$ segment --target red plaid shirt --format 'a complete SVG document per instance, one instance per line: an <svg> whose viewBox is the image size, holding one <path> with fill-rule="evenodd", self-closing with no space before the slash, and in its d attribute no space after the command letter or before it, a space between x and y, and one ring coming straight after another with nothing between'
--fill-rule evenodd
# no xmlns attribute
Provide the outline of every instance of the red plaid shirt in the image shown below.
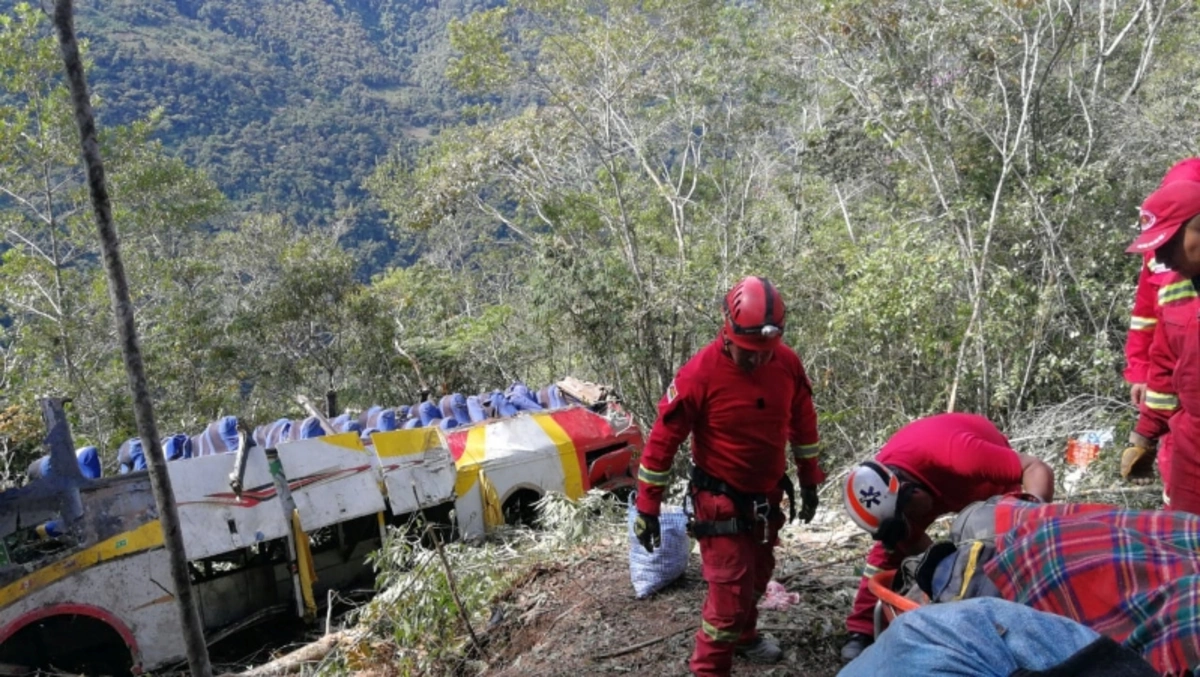
<svg viewBox="0 0 1200 677"><path fill-rule="evenodd" d="M997 554L983 569L1006 599L1072 619L1137 651L1156 669L1164 674L1179 675L1200 665L1200 517L1178 512L1127 510L1102 505L1026 504L1005 500L996 510Z"/></svg>

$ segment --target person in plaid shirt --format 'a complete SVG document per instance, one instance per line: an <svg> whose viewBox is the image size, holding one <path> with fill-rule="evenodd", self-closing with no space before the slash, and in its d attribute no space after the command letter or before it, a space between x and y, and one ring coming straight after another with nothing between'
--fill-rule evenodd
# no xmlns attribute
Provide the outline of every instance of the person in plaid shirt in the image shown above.
<svg viewBox="0 0 1200 677"><path fill-rule="evenodd" d="M995 596L1044 612L1068 618L1136 652L1160 674L1181 675L1200 666L1200 517L1176 511L1134 510L1101 504L1040 504L1009 496L966 508L961 515L970 515L969 536L952 528L957 546L956 557L974 557ZM990 558L975 549L976 540L993 541L994 551ZM970 594L989 594L986 586L961 587ZM940 570L947 559L932 562Z"/></svg>

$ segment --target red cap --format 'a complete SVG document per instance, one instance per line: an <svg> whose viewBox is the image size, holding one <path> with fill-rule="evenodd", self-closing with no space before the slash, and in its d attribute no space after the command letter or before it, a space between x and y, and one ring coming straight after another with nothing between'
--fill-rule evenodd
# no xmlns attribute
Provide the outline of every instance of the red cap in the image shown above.
<svg viewBox="0 0 1200 677"><path fill-rule="evenodd" d="M1165 174L1160 185L1160 188L1176 181L1182 180L1187 181L1200 182L1200 158L1187 158L1173 165Z"/></svg>
<svg viewBox="0 0 1200 677"><path fill-rule="evenodd" d="M1200 182L1180 180L1168 184L1151 194L1142 205L1140 215L1141 233L1126 250L1127 253L1147 254L1164 245L1190 219L1200 213Z"/></svg>

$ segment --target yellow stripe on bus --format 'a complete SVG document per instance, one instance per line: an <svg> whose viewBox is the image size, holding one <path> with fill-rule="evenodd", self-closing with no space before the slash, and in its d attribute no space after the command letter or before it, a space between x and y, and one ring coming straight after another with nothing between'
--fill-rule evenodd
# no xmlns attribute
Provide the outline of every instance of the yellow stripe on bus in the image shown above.
<svg viewBox="0 0 1200 677"><path fill-rule="evenodd" d="M71 575L113 559L160 547L163 543L162 531L158 520L145 523L133 530L119 534L72 555L41 568L18 580L0 589L0 608L5 607L25 596L48 586Z"/></svg>
<svg viewBox="0 0 1200 677"><path fill-rule="evenodd" d="M465 496L476 483L479 470L479 464L484 460L486 453L486 430L488 426L477 426L469 429L463 453L456 462L457 477L455 486L456 496L461 497Z"/></svg>
<svg viewBox="0 0 1200 677"><path fill-rule="evenodd" d="M583 483L582 472L576 447L573 440L551 414L540 414L533 417L557 447L564 474L564 493L568 498L577 499L583 496Z"/></svg>
<svg viewBox="0 0 1200 677"><path fill-rule="evenodd" d="M350 431L349 432L326 435L319 438L315 438L325 443L342 448L365 453L365 447L358 432Z"/></svg>
<svg viewBox="0 0 1200 677"><path fill-rule="evenodd" d="M401 457L423 452L428 449L437 447L441 444L436 430L425 428L416 428L374 433L371 435L376 454L382 458Z"/></svg>

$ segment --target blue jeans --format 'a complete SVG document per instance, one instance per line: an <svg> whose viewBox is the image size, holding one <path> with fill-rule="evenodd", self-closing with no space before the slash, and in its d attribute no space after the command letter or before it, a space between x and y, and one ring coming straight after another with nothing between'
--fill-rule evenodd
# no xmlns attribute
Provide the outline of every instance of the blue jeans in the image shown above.
<svg viewBox="0 0 1200 677"><path fill-rule="evenodd" d="M963 601L929 605L901 614L877 640L839 673L838 677L874 677L878 675L907 675L973 677L1007 677L1019 669L1039 671L1054 667L1098 638L1097 633L1069 619L1035 610L1026 606L996 598L976 598Z"/></svg>

